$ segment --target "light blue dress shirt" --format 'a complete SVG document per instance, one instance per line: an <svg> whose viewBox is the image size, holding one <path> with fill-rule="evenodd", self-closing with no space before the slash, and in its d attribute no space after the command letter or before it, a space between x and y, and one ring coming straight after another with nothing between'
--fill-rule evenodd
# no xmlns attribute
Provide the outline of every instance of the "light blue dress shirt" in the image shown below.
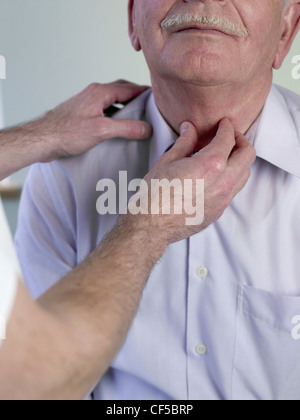
<svg viewBox="0 0 300 420"><path fill-rule="evenodd" d="M261 115L248 134L249 141L255 145L258 157L252 168L252 174L248 183L219 220L203 232L169 247L159 263L154 267L143 295L139 310L124 345L109 371L93 392L95 399L186 399L219 400L300 399L300 342L295 334L295 319L300 313L300 98L284 89L273 87ZM175 140L174 134L158 111L152 93L148 91L123 109L116 118L137 118L149 121L155 127L152 141L140 142L114 139L81 156L48 164L36 165L31 171L23 193L16 244L26 282L33 295L38 297L90 254L116 222L117 216L99 216L96 211L96 184L102 177L118 181L119 171L127 170L129 179L142 178L164 152Z"/></svg>

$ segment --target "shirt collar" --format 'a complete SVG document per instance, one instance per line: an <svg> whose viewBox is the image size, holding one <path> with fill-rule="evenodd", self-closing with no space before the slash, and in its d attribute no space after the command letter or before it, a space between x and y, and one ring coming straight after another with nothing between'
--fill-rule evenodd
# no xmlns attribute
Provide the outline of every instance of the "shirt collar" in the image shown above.
<svg viewBox="0 0 300 420"><path fill-rule="evenodd" d="M161 114L156 105L153 93L151 93L147 102L146 109L146 120L150 122L153 128L153 136L150 143L150 147L149 170L153 168L157 161L166 151L171 145L173 145L178 137L176 134L167 123Z"/></svg>
<svg viewBox="0 0 300 420"><path fill-rule="evenodd" d="M300 150L298 134L293 117L283 96L277 87L273 85L267 100L262 112L259 117L245 136L255 148L257 153L257 157L263 159L285 171L295 176L300 178Z"/></svg>
<svg viewBox="0 0 300 420"><path fill-rule="evenodd" d="M258 118L249 130L246 137L255 148L257 153L257 157L261 158L287 172L295 176L300 178L300 148L298 135L293 117L283 96L277 87L273 86L268 97L262 112ZM149 169L152 169L157 161L171 145L175 143L177 136L175 132L170 128L157 108L153 94L152 92L147 102L146 109L146 119L153 125L153 135L150 145L150 154Z"/></svg>

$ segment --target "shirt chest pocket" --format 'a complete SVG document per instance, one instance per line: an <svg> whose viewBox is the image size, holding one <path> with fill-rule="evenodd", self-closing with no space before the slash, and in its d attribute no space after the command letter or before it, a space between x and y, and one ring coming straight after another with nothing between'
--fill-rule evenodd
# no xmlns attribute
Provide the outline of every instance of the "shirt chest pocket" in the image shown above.
<svg viewBox="0 0 300 420"><path fill-rule="evenodd" d="M233 400L300 400L300 297L293 297L278 295L250 287L241 285L239 289L239 296L236 337L236 349L233 373Z"/></svg>

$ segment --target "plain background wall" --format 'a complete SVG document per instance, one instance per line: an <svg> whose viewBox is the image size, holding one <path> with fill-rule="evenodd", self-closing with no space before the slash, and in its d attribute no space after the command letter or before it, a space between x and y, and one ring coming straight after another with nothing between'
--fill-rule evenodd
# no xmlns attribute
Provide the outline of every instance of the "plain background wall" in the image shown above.
<svg viewBox="0 0 300 420"><path fill-rule="evenodd" d="M3 84L3 92L5 104L5 120L8 125L34 117L76 93L94 81L108 82L119 78L129 78L139 82L149 82L148 71L141 54L135 53L131 47L127 34L127 0L0 0L0 54L6 56L7 66L7 79Z"/></svg>
<svg viewBox="0 0 300 420"><path fill-rule="evenodd" d="M107 82L122 78L129 79L139 83L150 83L147 67L142 54L138 54L132 49L127 33L127 0L0 0L0 55L5 56L7 64L7 80L1 82L3 94L5 124L10 126L35 117L75 94L94 81ZM291 74L293 66L291 60L293 56L300 55L300 34L283 68L275 76L276 82L289 88L300 94L300 80L293 80ZM16 224L17 203L5 203L13 232ZM14 176L17 182L23 182L26 172Z"/></svg>

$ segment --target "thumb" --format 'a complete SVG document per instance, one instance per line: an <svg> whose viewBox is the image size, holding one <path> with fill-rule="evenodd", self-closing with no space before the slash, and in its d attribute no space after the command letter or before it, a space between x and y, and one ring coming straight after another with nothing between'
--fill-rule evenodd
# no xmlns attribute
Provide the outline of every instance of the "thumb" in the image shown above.
<svg viewBox="0 0 300 420"><path fill-rule="evenodd" d="M198 134L193 124L189 122L184 122L180 128L180 136L173 147L170 151L165 154L169 159L171 161L179 160L191 156L195 150L198 142Z"/></svg>

